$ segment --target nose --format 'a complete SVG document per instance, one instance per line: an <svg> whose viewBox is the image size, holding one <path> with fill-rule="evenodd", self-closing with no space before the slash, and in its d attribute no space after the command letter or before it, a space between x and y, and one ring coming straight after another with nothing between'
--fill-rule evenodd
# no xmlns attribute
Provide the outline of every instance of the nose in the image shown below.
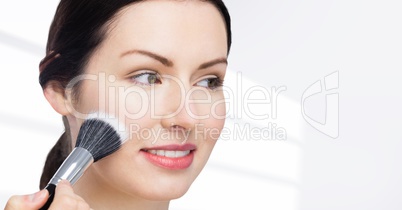
<svg viewBox="0 0 402 210"><path fill-rule="evenodd" d="M170 83L166 85L166 91L163 97L165 102L164 104L159 105L162 111L161 116L161 123L163 128L173 131L190 131L195 127L199 120L195 116L194 112L196 104L189 104L190 100L187 94L192 87L191 85L188 85L176 79L170 79Z"/></svg>
<svg viewBox="0 0 402 210"><path fill-rule="evenodd" d="M184 131L188 132L192 130L193 130L197 123L197 120L188 114L185 108L183 108L174 114L166 117L161 120L162 127L171 131Z"/></svg>

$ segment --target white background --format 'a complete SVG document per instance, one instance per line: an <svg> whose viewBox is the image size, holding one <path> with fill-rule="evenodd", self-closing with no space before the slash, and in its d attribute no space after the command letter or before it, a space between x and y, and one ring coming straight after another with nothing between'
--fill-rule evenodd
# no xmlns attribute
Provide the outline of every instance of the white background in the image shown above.
<svg viewBox="0 0 402 210"><path fill-rule="evenodd" d="M228 86L237 86L236 72L242 72L243 89L258 85L268 88L284 86L286 90L278 95L277 119L254 121L245 115L227 120L227 128L233 128L234 124L264 129L270 123L275 123L286 130L287 140L269 140L248 138L240 140L223 140L218 143L209 163L186 195L171 204L171 209L246 209L307 210L402 209L402 174L401 163L402 135L400 131L402 115L401 73L402 67L402 6L400 1L342 0L280 0L274 1L268 0L225 1L231 13L233 26L233 45L229 62L230 73L226 81ZM58 1L9 1L1 0L0 5L0 143L0 206L4 206L7 199L13 194L25 194L37 191L41 171L47 151L51 148L63 130L60 118L45 101L38 83L38 63L43 56L49 26ZM339 72L339 89L335 90L339 95L339 138L333 139L311 127L301 116L301 96L308 87L333 72ZM312 118L323 121L325 117L325 94L318 94L306 102L306 111ZM257 112L269 111L270 106L257 105L252 109Z"/></svg>

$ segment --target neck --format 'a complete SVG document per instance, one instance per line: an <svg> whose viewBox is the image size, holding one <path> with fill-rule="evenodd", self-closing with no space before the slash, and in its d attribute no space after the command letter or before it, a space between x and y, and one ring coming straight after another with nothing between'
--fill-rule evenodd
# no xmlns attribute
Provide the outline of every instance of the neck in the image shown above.
<svg viewBox="0 0 402 210"><path fill-rule="evenodd" d="M90 167L81 178L74 186L74 192L85 200L89 204L92 209L101 210L129 210L133 209L140 210L168 210L169 205L169 201L152 201L148 200L122 192L117 189L100 182L96 177Z"/></svg>

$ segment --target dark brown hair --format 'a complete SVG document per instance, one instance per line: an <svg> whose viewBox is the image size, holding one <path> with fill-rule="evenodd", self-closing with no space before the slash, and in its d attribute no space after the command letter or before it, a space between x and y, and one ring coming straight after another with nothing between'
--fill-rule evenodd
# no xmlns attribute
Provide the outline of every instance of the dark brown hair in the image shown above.
<svg viewBox="0 0 402 210"><path fill-rule="evenodd" d="M89 59L96 49L104 39L107 33L108 27L116 14L125 7L133 3L144 1L142 0L61 0L58 6L52 23L50 27L46 51L46 57L40 62L40 71L39 82L43 89L48 85L50 81L55 82L60 88L65 89L67 85L73 78L82 74ZM40 189L44 188L50 179L67 156L71 152L72 146L68 120L63 116L65 131L48 154L41 178L40 183ZM201 0L213 4L220 12L226 25L228 53L231 45L231 23L230 16L227 9L222 0Z"/></svg>

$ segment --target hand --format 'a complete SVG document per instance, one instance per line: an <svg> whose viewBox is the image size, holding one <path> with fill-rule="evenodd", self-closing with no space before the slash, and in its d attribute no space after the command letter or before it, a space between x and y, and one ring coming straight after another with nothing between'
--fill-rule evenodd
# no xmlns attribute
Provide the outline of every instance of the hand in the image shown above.
<svg viewBox="0 0 402 210"><path fill-rule="evenodd" d="M56 190L55 197L49 209L50 210L56 210L60 209L67 210L89 210L91 209L87 203L79 196L74 193L73 189L68 181L64 180L57 184ZM11 197L8 201L4 210L37 210L41 208L45 204L47 200L49 195L47 190L43 190L31 195L16 195Z"/></svg>

